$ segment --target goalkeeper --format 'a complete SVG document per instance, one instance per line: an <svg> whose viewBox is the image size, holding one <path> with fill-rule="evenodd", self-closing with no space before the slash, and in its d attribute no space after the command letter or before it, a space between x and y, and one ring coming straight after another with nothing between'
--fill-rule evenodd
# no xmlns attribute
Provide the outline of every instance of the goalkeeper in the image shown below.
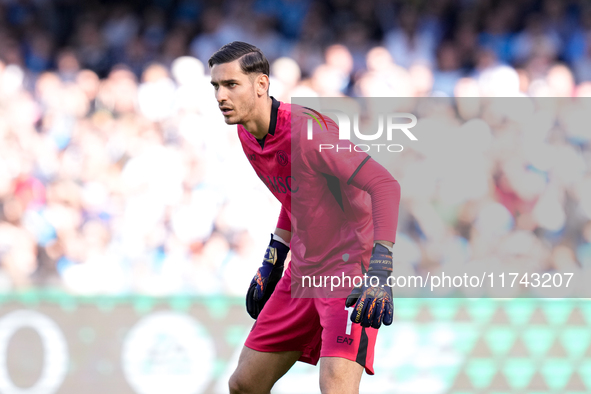
<svg viewBox="0 0 591 394"><path fill-rule="evenodd" d="M373 374L374 348L378 327L392 323L393 306L391 289L385 284L392 270L392 248L395 241L400 195L400 185L385 169L366 154L352 149L319 152L318 143L334 143L338 138L338 128L333 121L318 114L323 123L314 124L314 140L305 139L310 110L280 102L269 96L269 63L259 49L247 43L234 42L224 46L210 58L211 80L219 107L227 124L238 124L237 132L245 153L258 176L282 204L278 222L262 262L248 289L246 299L247 311L256 321L242 351L237 368L229 382L231 393L269 393L273 386L298 360L316 365L320 360L320 388L323 393L358 393L362 371ZM301 286L303 276L341 275L360 276L365 273L374 279L378 287L341 288L332 293L326 289L306 289ZM291 263L284 269L286 257L291 249ZM353 147L349 141L339 141L339 145Z"/></svg>

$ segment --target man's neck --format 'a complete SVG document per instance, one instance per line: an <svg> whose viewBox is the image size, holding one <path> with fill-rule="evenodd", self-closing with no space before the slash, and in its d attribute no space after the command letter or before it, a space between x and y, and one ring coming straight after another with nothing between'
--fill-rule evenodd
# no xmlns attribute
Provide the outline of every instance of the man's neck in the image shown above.
<svg viewBox="0 0 591 394"><path fill-rule="evenodd" d="M251 119L243 124L243 127L249 132L257 139L262 139L268 134L271 116L272 104L272 100L270 96L267 96L265 104L258 106L258 110Z"/></svg>

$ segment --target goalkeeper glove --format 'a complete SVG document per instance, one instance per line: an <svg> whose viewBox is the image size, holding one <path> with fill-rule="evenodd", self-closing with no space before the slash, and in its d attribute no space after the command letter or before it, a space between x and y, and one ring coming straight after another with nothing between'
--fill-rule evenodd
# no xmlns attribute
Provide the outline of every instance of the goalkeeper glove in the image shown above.
<svg viewBox="0 0 591 394"><path fill-rule="evenodd" d="M390 275L392 271L392 254L386 247L378 243L376 243L373 249L368 271L367 275L369 283L365 283L359 287L355 287L352 292L347 298L345 306L350 307L354 305L354 309L351 315L351 321L355 323L360 323L364 327L372 327L377 329L381 326L382 322L386 325L390 325L393 320L393 303L392 290L387 283L387 279ZM376 287L371 287L372 277L376 277L378 284ZM374 278L373 283L377 282Z"/></svg>
<svg viewBox="0 0 591 394"><path fill-rule="evenodd" d="M273 292L278 282L282 276L285 260L289 251L289 247L277 240L276 241L271 234L271 240L267 248L263 262L261 266L252 280L246 296L246 305L249 315L254 319L256 319Z"/></svg>

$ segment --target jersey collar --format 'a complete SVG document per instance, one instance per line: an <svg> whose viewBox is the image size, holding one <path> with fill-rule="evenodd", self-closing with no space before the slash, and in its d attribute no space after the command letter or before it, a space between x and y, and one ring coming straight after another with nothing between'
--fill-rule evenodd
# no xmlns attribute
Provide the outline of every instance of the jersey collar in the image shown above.
<svg viewBox="0 0 591 394"><path fill-rule="evenodd" d="M280 104L280 102L273 97L271 95L272 103L271 116L268 133L261 139L256 139L259 144L261 147L261 149L264 149L264 144L268 134L274 136L275 131L277 122L278 115L278 111Z"/></svg>
<svg viewBox="0 0 591 394"><path fill-rule="evenodd" d="M272 135L274 135L276 127L278 115L278 111L280 104L280 102L273 97L271 96L272 101L271 118L268 133Z"/></svg>

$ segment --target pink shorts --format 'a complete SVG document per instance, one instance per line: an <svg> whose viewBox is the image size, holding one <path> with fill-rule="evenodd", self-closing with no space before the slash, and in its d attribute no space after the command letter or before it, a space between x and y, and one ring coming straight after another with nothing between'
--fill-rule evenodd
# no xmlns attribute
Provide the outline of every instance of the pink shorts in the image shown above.
<svg viewBox="0 0 591 394"><path fill-rule="evenodd" d="M365 328L350 321L350 314L353 308L345 308L345 298L292 298L290 289L291 283L291 271L289 265L287 270L253 326L245 344L249 348L263 352L294 351L302 351L303 353L299 360L313 365L317 364L320 357L340 357L357 362L364 367L368 374L373 375L374 348L378 330L373 328Z"/></svg>

